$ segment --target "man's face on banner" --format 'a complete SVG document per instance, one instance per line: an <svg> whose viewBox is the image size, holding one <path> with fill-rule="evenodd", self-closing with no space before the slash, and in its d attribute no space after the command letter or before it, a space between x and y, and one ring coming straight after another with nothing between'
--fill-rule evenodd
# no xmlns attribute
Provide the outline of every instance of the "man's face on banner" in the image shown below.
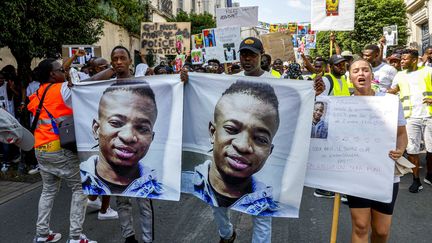
<svg viewBox="0 0 432 243"><path fill-rule="evenodd" d="M153 139L153 127L156 119L155 106L153 102L150 98L141 96L127 91L113 91L115 92L106 93L102 98L99 105L99 121L94 121L93 128L94 135L98 138L99 142L100 152L108 164L115 167L132 167L138 164L138 161L145 156Z"/></svg>
<svg viewBox="0 0 432 243"><path fill-rule="evenodd" d="M320 121L324 113L324 107L323 103L319 102L315 103L314 107L313 118L316 121Z"/></svg>
<svg viewBox="0 0 432 243"><path fill-rule="evenodd" d="M261 169L264 165L273 148L272 141L278 128L277 119L277 112L273 106L258 99L251 95L238 93L223 96L216 106L215 115L215 123L211 123L209 129L213 146L213 156L218 172L225 176L240 178L248 178Z"/></svg>

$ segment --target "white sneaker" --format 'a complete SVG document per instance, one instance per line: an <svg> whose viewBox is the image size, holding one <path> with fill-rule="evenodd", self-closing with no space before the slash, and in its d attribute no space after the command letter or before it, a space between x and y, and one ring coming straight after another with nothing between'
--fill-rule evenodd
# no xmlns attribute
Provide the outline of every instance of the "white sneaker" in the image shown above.
<svg viewBox="0 0 432 243"><path fill-rule="evenodd" d="M117 211L116 211L109 207L106 211L106 213L104 214L99 211L98 216L98 220L105 220L118 219L118 215Z"/></svg>
<svg viewBox="0 0 432 243"><path fill-rule="evenodd" d="M35 168L29 170L28 173L28 174L33 175L39 173L40 171L39 165L36 165Z"/></svg>
<svg viewBox="0 0 432 243"><path fill-rule="evenodd" d="M80 237L81 238L77 240L71 239L68 240L67 243L97 243L97 241L94 241L89 239L83 234L81 234Z"/></svg>
<svg viewBox="0 0 432 243"><path fill-rule="evenodd" d="M60 233L54 233L54 232L50 230L49 233L49 235L44 237L35 237L35 238L33 242L36 243L41 243L56 242L60 240L62 236Z"/></svg>
<svg viewBox="0 0 432 243"><path fill-rule="evenodd" d="M88 199L87 200L87 207L93 208L94 209L98 209L98 211L101 207L102 203L99 197L97 197L96 200L92 201Z"/></svg>

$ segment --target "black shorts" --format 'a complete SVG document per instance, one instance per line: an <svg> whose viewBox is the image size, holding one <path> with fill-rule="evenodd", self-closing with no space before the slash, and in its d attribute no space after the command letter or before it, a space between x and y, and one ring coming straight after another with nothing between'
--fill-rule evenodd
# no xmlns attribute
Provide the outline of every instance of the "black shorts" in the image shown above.
<svg viewBox="0 0 432 243"><path fill-rule="evenodd" d="M393 188L393 192L392 201L389 203L384 203L372 200L347 195L348 203L349 207L352 208L370 208L384 214L391 215L393 214L394 207L398 192L399 187L399 183L394 183Z"/></svg>

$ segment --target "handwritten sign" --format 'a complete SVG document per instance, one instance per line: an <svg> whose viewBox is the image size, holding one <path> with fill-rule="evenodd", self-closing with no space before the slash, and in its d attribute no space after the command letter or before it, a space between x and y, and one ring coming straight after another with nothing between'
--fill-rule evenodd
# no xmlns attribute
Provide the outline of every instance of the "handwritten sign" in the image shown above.
<svg viewBox="0 0 432 243"><path fill-rule="evenodd" d="M287 32L284 33L280 32L275 33L271 33L259 36L262 42L264 47L265 53L270 54L273 60L279 58L285 61L295 61L295 56L294 52L292 39L291 35Z"/></svg>
<svg viewBox="0 0 432 243"><path fill-rule="evenodd" d="M253 6L251 7L247 7L225 8L220 8L216 9L216 17L217 27L239 26L240 27L254 27L258 25L258 6Z"/></svg>
<svg viewBox="0 0 432 243"><path fill-rule="evenodd" d="M394 173L394 161L388 157L389 151L395 149L396 144L397 126L399 102L396 96L389 95L380 97L317 97L314 111L321 110L321 118L318 113L313 116L310 150L305 183L309 187L317 188L384 202L391 202Z"/></svg>
<svg viewBox="0 0 432 243"><path fill-rule="evenodd" d="M191 36L190 31L191 27L190 22L175 22L159 23L143 22L141 25L141 50L145 55L150 54L173 55L181 54L185 53L190 50L190 40Z"/></svg>

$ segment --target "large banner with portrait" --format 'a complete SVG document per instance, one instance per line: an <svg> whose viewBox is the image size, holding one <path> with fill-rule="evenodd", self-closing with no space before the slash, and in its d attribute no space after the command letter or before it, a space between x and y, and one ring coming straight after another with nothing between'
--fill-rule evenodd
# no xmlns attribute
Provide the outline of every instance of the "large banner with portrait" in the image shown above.
<svg viewBox="0 0 432 243"><path fill-rule="evenodd" d="M303 121L311 120L314 96L312 83L287 80L283 82L272 78L199 74L189 74L189 83L185 86L182 170L182 192L191 193L211 205L225 207L252 215L280 217L298 217L309 146L311 124Z"/></svg>
<svg viewBox="0 0 432 243"><path fill-rule="evenodd" d="M164 75L123 80L115 80L86 83L74 86L72 93L75 128L80 166L82 185L85 194L96 195L114 195L169 200L179 200L180 192L182 131L183 96L183 84L179 80L178 75L170 76Z"/></svg>
<svg viewBox="0 0 432 243"><path fill-rule="evenodd" d="M389 151L396 148L397 127L399 102L397 96L389 95L382 97L361 97L357 96L351 97L318 96L314 106L312 125L310 150L305 185L307 186L388 203L392 198L395 162L389 156Z"/></svg>

